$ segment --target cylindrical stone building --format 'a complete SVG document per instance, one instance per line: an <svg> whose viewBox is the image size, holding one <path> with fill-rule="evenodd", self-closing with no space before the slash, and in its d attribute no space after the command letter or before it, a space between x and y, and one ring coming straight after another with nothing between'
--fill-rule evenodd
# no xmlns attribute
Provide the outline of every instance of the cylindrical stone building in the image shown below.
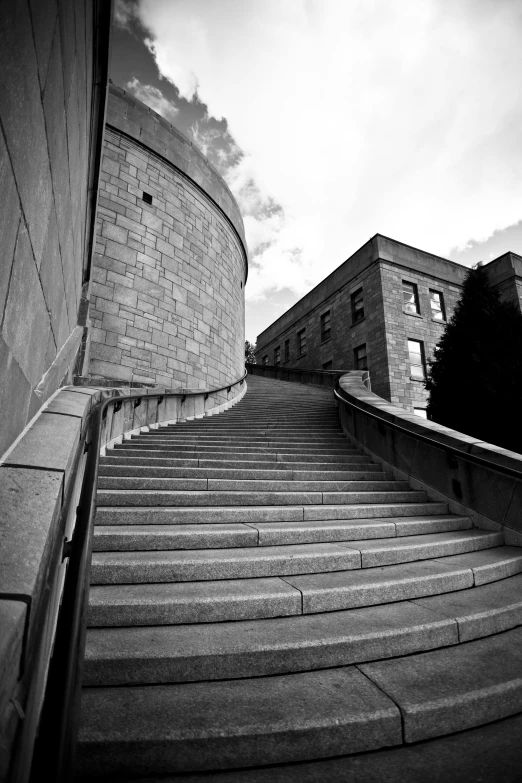
<svg viewBox="0 0 522 783"><path fill-rule="evenodd" d="M91 286L90 317L89 375L93 383L99 378L118 382L137 382L185 389L214 388L238 379L244 370L244 288L248 270L243 224L237 204L224 180L195 146L166 120L119 88L111 85L108 103L107 121L98 206L98 235Z"/></svg>

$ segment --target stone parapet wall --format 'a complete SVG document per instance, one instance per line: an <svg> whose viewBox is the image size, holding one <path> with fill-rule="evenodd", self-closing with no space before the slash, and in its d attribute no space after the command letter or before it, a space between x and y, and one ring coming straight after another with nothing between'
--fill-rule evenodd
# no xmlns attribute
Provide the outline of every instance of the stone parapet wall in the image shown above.
<svg viewBox="0 0 522 783"><path fill-rule="evenodd" d="M231 213L235 223L208 194L182 170L117 128L107 126L98 206L98 235L91 287L89 375L95 384L96 377L155 384L171 388L210 388L220 386L241 376L244 365L244 288L247 271L247 260L237 215ZM127 97L124 106L134 105L134 116L143 117L144 124L161 119L141 104ZM112 106L122 95L111 87L108 116L129 130L129 125ZM190 155L200 164L201 154L185 139L185 169L190 170ZM179 148L184 138L176 130L174 140ZM144 193L152 198L152 204L144 200ZM209 189L216 196L215 182Z"/></svg>

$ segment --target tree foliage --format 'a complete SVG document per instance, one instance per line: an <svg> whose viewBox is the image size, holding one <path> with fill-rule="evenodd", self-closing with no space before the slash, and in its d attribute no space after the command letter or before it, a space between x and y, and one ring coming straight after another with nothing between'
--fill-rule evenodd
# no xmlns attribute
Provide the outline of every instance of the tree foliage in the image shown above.
<svg viewBox="0 0 522 783"><path fill-rule="evenodd" d="M522 316L514 304L501 301L497 291L489 287L486 270L481 266L469 271L464 282L462 296L449 322L430 363L426 387L430 393L427 409L428 417L434 421L474 437L522 453Z"/></svg>
<svg viewBox="0 0 522 783"><path fill-rule="evenodd" d="M245 362L248 363L256 364L255 349L256 351L256 344L250 343L247 339L245 342Z"/></svg>

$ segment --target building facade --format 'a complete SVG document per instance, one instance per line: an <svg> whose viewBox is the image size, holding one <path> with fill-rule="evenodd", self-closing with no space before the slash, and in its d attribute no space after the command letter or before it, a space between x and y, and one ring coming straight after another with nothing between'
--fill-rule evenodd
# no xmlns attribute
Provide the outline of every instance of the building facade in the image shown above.
<svg viewBox="0 0 522 783"><path fill-rule="evenodd" d="M421 415L425 415L428 394L424 387L427 365L460 296L467 267L381 236L376 235L324 280L258 336L256 360L263 364L313 369L368 369L374 393ZM522 305L522 258L511 252L487 264L491 284L498 288L502 297Z"/></svg>
<svg viewBox="0 0 522 783"><path fill-rule="evenodd" d="M219 387L241 376L244 365L244 288L248 271L243 222L234 199L223 179L189 140L162 117L118 87L111 84L108 97L107 120L98 205L97 245L93 265L89 316L90 326L87 375L93 385L100 379L193 389Z"/></svg>

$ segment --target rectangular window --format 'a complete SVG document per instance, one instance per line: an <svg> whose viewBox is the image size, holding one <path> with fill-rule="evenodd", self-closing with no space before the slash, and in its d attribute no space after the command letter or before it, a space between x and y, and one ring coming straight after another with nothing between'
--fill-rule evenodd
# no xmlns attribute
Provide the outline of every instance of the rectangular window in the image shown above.
<svg viewBox="0 0 522 783"><path fill-rule="evenodd" d="M403 280L402 282L403 294L403 311L410 314L419 314L420 312L418 294L417 285Z"/></svg>
<svg viewBox="0 0 522 783"><path fill-rule="evenodd" d="M262 357L262 365L268 365L268 355L266 355Z"/></svg>
<svg viewBox="0 0 522 783"><path fill-rule="evenodd" d="M363 289L361 288L351 295L351 301L352 323L356 323L364 319L364 310L363 293Z"/></svg>
<svg viewBox="0 0 522 783"><path fill-rule="evenodd" d="M367 355L367 351L366 344L362 344L354 349L354 369L359 370L368 370Z"/></svg>
<svg viewBox="0 0 522 783"><path fill-rule="evenodd" d="M333 366L333 361L331 360L324 363L323 362L322 369L326 371L328 370L331 370Z"/></svg>
<svg viewBox="0 0 522 783"><path fill-rule="evenodd" d="M301 356L306 353L306 329L301 329L297 334L297 341L298 355Z"/></svg>
<svg viewBox="0 0 522 783"><path fill-rule="evenodd" d="M290 357L290 341L288 338L284 343L284 360L285 362L289 361Z"/></svg>
<svg viewBox="0 0 522 783"><path fill-rule="evenodd" d="M445 322L446 320L445 308L443 295L441 292L435 291L430 289L429 294L430 298L431 316L433 320L440 322Z"/></svg>
<svg viewBox="0 0 522 783"><path fill-rule="evenodd" d="M325 341L331 337L331 316L330 311L325 312L320 318L321 334L321 341Z"/></svg>
<svg viewBox="0 0 522 783"><path fill-rule="evenodd" d="M408 339L408 349L410 365L410 374L413 379L424 380L426 376L424 349L423 343L420 341Z"/></svg>
<svg viewBox="0 0 522 783"><path fill-rule="evenodd" d="M280 346L277 346L274 350L274 365L276 366L280 365L281 361L281 351Z"/></svg>

